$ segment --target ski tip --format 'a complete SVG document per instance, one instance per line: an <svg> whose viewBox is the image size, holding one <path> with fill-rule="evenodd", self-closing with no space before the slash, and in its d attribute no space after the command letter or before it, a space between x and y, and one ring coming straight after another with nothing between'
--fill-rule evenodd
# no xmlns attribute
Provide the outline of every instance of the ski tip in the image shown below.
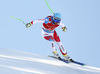
<svg viewBox="0 0 100 74"><path fill-rule="evenodd" d="M81 66L86 66L86 64L84 64Z"/></svg>

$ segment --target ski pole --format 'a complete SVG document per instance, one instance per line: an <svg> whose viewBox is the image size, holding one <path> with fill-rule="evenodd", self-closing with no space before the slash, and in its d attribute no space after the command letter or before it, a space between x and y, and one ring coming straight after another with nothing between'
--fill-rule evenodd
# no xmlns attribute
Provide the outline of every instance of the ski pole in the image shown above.
<svg viewBox="0 0 100 74"><path fill-rule="evenodd" d="M27 25L26 24L26 22L25 24L23 20L16 18L12 16L10 17L13 18L22 22L23 22L23 24Z"/></svg>
<svg viewBox="0 0 100 74"><path fill-rule="evenodd" d="M54 14L54 13L48 4L46 0L45 1L46 3L51 12Z"/></svg>

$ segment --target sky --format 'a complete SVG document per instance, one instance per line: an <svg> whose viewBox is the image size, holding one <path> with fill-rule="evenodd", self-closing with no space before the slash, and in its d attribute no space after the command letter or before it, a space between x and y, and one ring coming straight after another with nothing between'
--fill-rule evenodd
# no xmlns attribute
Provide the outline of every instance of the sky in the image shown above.
<svg viewBox="0 0 100 74"><path fill-rule="evenodd" d="M63 32L60 26L56 28L56 30L58 34L65 49L66 49L68 54L72 59L86 63L87 65L100 68L100 53L99 55L100 51L100 0L59 0L47 0L48 3L51 8L55 13L58 12L62 15L62 21L65 25L67 27L67 31L65 32ZM47 16L49 15L53 15L52 13L47 6L45 2L45 0L1 0L0 3L0 21L1 19L0 28L0 48L7 48L24 51L34 53L41 54L46 56L51 55L53 55L51 50L50 43L43 38L42 37L41 35L42 23L39 23L35 24L29 28L26 28L25 25L21 22L15 19L11 18L11 16L21 19L26 23L33 21L37 19L43 19ZM59 47L55 44L57 49L60 56L62 56L59 50Z"/></svg>

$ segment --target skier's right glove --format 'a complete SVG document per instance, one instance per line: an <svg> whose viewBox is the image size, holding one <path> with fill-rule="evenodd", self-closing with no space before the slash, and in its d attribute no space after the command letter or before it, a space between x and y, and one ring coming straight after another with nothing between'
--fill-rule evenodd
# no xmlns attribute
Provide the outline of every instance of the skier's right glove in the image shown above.
<svg viewBox="0 0 100 74"><path fill-rule="evenodd" d="M31 22L26 24L27 29L28 28L33 25L33 21Z"/></svg>

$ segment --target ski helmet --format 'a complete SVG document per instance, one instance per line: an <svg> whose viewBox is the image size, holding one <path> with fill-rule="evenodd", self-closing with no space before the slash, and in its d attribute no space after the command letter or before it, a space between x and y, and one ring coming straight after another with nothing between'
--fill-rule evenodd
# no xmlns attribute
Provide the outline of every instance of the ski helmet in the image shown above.
<svg viewBox="0 0 100 74"><path fill-rule="evenodd" d="M53 18L53 20L57 20L61 21L61 14L59 13L54 13Z"/></svg>

